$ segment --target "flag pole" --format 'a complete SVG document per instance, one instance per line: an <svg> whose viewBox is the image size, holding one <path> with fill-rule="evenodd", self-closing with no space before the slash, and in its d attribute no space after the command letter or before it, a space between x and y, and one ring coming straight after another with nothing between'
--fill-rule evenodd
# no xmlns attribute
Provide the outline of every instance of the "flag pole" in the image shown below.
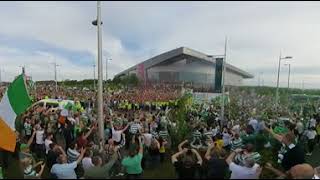
<svg viewBox="0 0 320 180"><path fill-rule="evenodd" d="M101 24L101 1L97 1L97 26L98 44L98 91L97 95L98 105L98 116L99 132L100 138L102 141L102 142L103 148L105 143L104 130L103 109L103 93L102 95L103 85L102 81L103 77L102 56L102 43Z"/></svg>
<svg viewBox="0 0 320 180"><path fill-rule="evenodd" d="M222 125L224 126L226 124L224 116L224 104L225 88L225 77L226 65L227 45L227 37L225 37L225 43L224 56L223 65L222 80L222 91L221 106L221 117Z"/></svg>

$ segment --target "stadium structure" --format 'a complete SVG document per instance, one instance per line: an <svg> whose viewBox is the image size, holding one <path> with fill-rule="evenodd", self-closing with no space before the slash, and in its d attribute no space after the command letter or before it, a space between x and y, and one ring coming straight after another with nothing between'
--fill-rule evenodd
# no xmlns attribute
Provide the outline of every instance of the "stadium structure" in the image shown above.
<svg viewBox="0 0 320 180"><path fill-rule="evenodd" d="M117 74L116 76L128 75L132 74L136 74L140 80L142 80L147 83L170 83L175 84L184 83L191 84L192 87L198 89L206 89L209 91L213 90L215 86L216 64L218 56L211 56L186 47L182 47L166 52L151 58L129 68ZM236 86L241 86L244 79L253 78L254 76L247 72L227 63L226 66L225 85Z"/></svg>

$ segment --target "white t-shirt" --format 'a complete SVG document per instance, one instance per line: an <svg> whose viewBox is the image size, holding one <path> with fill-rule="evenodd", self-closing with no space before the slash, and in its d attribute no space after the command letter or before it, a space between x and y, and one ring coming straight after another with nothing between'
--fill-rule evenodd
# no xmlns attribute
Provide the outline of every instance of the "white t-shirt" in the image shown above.
<svg viewBox="0 0 320 180"><path fill-rule="evenodd" d="M37 130L36 133L36 144L44 144L44 130L43 129L41 130Z"/></svg>
<svg viewBox="0 0 320 180"><path fill-rule="evenodd" d="M254 129L256 131L258 127L258 121L256 119L252 119L249 121L249 125L251 125Z"/></svg>
<svg viewBox="0 0 320 180"><path fill-rule="evenodd" d="M144 142L144 144L148 147L152 146L151 145L152 139L152 134L148 133L144 133L143 136L145 137Z"/></svg>
<svg viewBox="0 0 320 180"><path fill-rule="evenodd" d="M299 134L302 134L304 129L303 123L302 122L298 122L296 126L296 128Z"/></svg>
<svg viewBox="0 0 320 180"><path fill-rule="evenodd" d="M230 171L232 171L231 178L229 179L259 179L258 175L257 170L259 167L259 166L260 165L256 164L251 168L246 167L237 165L233 161L229 166Z"/></svg>
<svg viewBox="0 0 320 180"><path fill-rule="evenodd" d="M76 172L75 174L75 169L77 166L77 162L72 162L74 163L62 164L54 164L51 169L51 173L56 175L58 179L77 179Z"/></svg>
<svg viewBox="0 0 320 180"><path fill-rule="evenodd" d="M46 139L45 140L44 144L45 142L46 154L48 154L49 149L50 151L50 146L49 145L54 142L50 141L52 140Z"/></svg>
<svg viewBox="0 0 320 180"><path fill-rule="evenodd" d="M112 139L116 142L120 142L121 141L121 137L122 131L116 130L113 128L112 129Z"/></svg>
<svg viewBox="0 0 320 180"><path fill-rule="evenodd" d="M311 120L310 118L310 124L309 122L310 127L316 127L316 119L312 118Z"/></svg>
<svg viewBox="0 0 320 180"><path fill-rule="evenodd" d="M229 145L231 141L231 137L229 133L223 133L223 137L224 147Z"/></svg>
<svg viewBox="0 0 320 180"><path fill-rule="evenodd" d="M308 130L306 136L307 134L308 139L311 139L309 140L314 139L315 139L315 138L317 134L315 130Z"/></svg>
<svg viewBox="0 0 320 180"><path fill-rule="evenodd" d="M63 109L60 114L61 116L68 117L69 114L67 109Z"/></svg>
<svg viewBox="0 0 320 180"><path fill-rule="evenodd" d="M86 170L92 167L94 167L93 163L92 162L92 158L88 157L84 157L82 160L82 165L84 170Z"/></svg>

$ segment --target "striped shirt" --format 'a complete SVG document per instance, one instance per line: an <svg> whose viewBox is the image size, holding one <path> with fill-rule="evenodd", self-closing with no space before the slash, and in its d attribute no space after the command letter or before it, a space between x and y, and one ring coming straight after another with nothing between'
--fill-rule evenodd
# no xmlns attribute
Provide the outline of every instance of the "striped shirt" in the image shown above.
<svg viewBox="0 0 320 180"><path fill-rule="evenodd" d="M200 132L197 130L192 133L192 137L195 139L200 139L202 135L201 132Z"/></svg>
<svg viewBox="0 0 320 180"><path fill-rule="evenodd" d="M159 139L161 137L163 139L167 139L168 137L168 132L166 131L160 131L159 134Z"/></svg>
<svg viewBox="0 0 320 180"><path fill-rule="evenodd" d="M80 154L78 151L68 148L67 152L68 162L69 163L71 163L77 160Z"/></svg>
<svg viewBox="0 0 320 180"><path fill-rule="evenodd" d="M233 139L235 140L231 141L231 150L236 150L234 149L242 148L243 147L243 143L241 138L237 138L239 139Z"/></svg>
<svg viewBox="0 0 320 180"><path fill-rule="evenodd" d="M235 158L235 162L236 162L241 165L244 165L245 164L245 160L246 158L250 158L254 160L256 163L260 161L261 159L261 155L257 152L253 152L251 153L246 155L242 154L238 154Z"/></svg>
<svg viewBox="0 0 320 180"><path fill-rule="evenodd" d="M156 131L152 131L151 133L154 139L155 137L157 140L158 137L158 133Z"/></svg>
<svg viewBox="0 0 320 180"><path fill-rule="evenodd" d="M213 132L211 131L207 131L209 132L206 132L202 135L204 135L206 139L211 139L213 135Z"/></svg>
<svg viewBox="0 0 320 180"><path fill-rule="evenodd" d="M138 123L133 123L130 127L129 132L133 134L135 134L142 128L140 124Z"/></svg>

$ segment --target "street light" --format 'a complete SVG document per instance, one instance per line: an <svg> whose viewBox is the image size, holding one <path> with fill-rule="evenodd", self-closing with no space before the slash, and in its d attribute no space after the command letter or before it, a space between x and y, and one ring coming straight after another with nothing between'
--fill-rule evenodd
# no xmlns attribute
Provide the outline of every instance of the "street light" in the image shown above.
<svg viewBox="0 0 320 180"><path fill-rule="evenodd" d="M57 64L55 60L55 62L50 64L54 65L54 71L55 85L55 89L57 93L58 91L57 78L57 67L61 65L59 65Z"/></svg>
<svg viewBox="0 0 320 180"><path fill-rule="evenodd" d="M101 27L102 23L101 18L101 2L99 1L97 1L97 19L92 22L93 26L97 26L97 30L98 48L98 91L97 95L98 113L98 117L99 131L100 139L102 142L102 146L103 148L105 143L104 130L103 111L103 96L102 92L103 86L102 88L103 82L102 84L103 77L102 58L102 40Z"/></svg>
<svg viewBox="0 0 320 180"><path fill-rule="evenodd" d="M289 90L290 80L290 76L291 64L290 63L286 63L285 66L288 66L289 70L288 68L288 83L287 90L288 104L289 106Z"/></svg>
<svg viewBox="0 0 320 180"><path fill-rule="evenodd" d="M288 68L288 85L287 86L289 92L290 80L290 75L291 69L291 65L292 64L288 63L283 65L288 66L289 70Z"/></svg>
<svg viewBox="0 0 320 180"><path fill-rule="evenodd" d="M280 67L281 60L288 59L292 59L292 56L281 57L281 53L280 51L279 61L278 70L277 81L276 96L276 106L278 106L279 100L278 101L279 97L279 81Z"/></svg>

